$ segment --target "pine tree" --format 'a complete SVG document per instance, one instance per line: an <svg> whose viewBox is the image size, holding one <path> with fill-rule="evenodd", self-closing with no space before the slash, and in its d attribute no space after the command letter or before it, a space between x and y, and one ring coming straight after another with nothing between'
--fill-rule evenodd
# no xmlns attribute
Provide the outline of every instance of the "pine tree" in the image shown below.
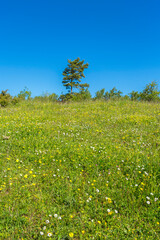
<svg viewBox="0 0 160 240"><path fill-rule="evenodd" d="M68 60L68 65L63 72L63 80L62 82L66 89L69 89L69 91L72 95L73 91L73 88L76 88L80 90L84 90L84 88L89 87L89 84L85 83L86 84L81 84L81 79L85 77L83 71L84 73L84 69L88 68L89 63L84 64L84 60L80 61L80 58L76 58L78 59L72 60L74 61Z"/></svg>

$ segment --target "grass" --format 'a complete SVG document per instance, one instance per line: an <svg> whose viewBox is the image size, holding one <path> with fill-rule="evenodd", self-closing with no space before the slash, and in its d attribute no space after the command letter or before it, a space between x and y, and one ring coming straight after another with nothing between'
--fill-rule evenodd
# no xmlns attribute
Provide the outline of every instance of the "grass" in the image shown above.
<svg viewBox="0 0 160 240"><path fill-rule="evenodd" d="M159 239L160 233L160 198L159 194L160 182L160 108L159 104L125 101L110 101L106 102L97 102L60 104L25 102L16 107L0 109L0 169L1 173L0 184L0 239L21 239L25 240L36 239L53 239L57 240L82 239Z"/></svg>

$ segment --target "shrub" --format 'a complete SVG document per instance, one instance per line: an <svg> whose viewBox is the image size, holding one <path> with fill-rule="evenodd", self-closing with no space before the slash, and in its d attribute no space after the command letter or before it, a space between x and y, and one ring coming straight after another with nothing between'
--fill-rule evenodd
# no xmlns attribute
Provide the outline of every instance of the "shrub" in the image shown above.
<svg viewBox="0 0 160 240"><path fill-rule="evenodd" d="M129 93L130 99L133 101L139 100L140 98L140 94L136 91L131 91L133 92Z"/></svg>
<svg viewBox="0 0 160 240"><path fill-rule="evenodd" d="M11 95L8 93L7 92L8 90L3 91L2 89L2 92L0 94L0 106L2 107L6 107L11 101Z"/></svg>

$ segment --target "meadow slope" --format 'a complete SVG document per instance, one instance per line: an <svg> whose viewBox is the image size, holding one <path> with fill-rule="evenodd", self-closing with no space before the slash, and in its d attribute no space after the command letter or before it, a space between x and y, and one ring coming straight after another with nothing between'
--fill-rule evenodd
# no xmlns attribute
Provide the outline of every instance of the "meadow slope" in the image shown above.
<svg viewBox="0 0 160 240"><path fill-rule="evenodd" d="M155 103L148 103L125 101L109 101L104 102L72 103L68 104L25 102L16 107L0 108L0 169L1 173L0 184L0 239L13 239L17 240L44 239L66 240L71 239L90 239L159 239L160 233L160 134L160 105Z"/></svg>

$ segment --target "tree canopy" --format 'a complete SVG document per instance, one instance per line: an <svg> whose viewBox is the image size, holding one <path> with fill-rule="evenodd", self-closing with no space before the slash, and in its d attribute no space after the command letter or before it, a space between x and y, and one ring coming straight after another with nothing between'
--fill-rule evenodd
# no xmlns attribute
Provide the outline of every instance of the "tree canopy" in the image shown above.
<svg viewBox="0 0 160 240"><path fill-rule="evenodd" d="M89 87L89 83L88 85L87 83L81 84L81 79L84 78L85 78L84 71L84 69L88 68L89 64L88 63L84 64L84 60L80 61L80 58L76 58L78 59L72 60L74 61L68 60L68 64L64 71L63 72L63 80L62 82L64 86L68 89L71 94L73 93L73 88L80 89L78 90L83 90L88 87Z"/></svg>

